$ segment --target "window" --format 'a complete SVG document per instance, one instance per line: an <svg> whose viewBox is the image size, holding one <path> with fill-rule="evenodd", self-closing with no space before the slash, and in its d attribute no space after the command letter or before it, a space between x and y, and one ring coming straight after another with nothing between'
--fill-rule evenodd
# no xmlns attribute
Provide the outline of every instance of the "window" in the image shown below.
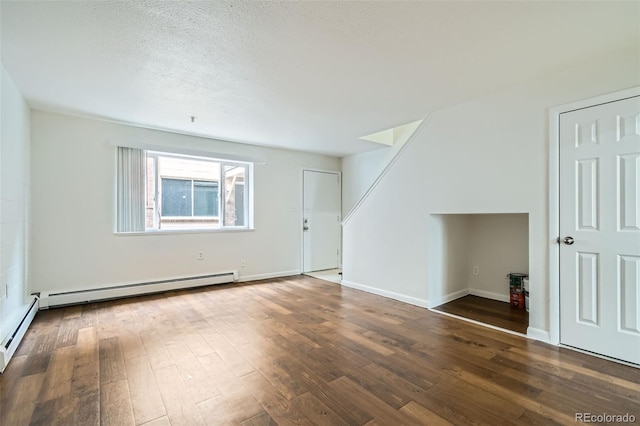
<svg viewBox="0 0 640 426"><path fill-rule="evenodd" d="M233 228L248 228L250 223L249 180L252 164L247 162L230 161L162 152L118 147L118 209L117 232L137 232L171 230L187 230Z"/></svg>
<svg viewBox="0 0 640 426"><path fill-rule="evenodd" d="M162 215L166 217L218 217L218 182L214 181L208 181L166 178L161 178L162 198Z"/></svg>

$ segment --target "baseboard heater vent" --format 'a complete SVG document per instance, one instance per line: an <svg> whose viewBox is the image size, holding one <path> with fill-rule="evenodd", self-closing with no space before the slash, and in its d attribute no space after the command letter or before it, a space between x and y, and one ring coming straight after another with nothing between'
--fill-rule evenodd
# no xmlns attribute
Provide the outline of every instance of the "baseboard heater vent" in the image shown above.
<svg viewBox="0 0 640 426"><path fill-rule="evenodd" d="M20 343L38 310L38 298L34 296L34 299L27 310L14 332L5 339L0 347L0 373L3 373L9 361Z"/></svg>
<svg viewBox="0 0 640 426"><path fill-rule="evenodd" d="M230 271L213 274L199 276L175 278L163 280L128 284L90 289L86 289L58 292L40 292L40 309L93 302L96 301L112 299L190 288L235 282L239 279L237 271Z"/></svg>

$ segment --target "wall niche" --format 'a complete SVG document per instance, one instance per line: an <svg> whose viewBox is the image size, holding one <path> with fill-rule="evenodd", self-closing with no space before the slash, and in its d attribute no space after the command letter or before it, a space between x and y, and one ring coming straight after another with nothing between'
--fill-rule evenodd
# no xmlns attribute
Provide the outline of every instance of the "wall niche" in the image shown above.
<svg viewBox="0 0 640 426"><path fill-rule="evenodd" d="M529 267L529 215L525 213L475 213L471 214L433 214L429 216L428 261L429 287L429 306L435 307L470 294L507 303L509 302L509 273L523 273L528 275Z"/></svg>

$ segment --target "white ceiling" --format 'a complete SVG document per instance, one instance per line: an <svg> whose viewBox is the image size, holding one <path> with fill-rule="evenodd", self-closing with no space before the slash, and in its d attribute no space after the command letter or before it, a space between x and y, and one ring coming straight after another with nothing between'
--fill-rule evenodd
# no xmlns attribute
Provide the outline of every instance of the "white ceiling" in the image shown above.
<svg viewBox="0 0 640 426"><path fill-rule="evenodd" d="M423 118L429 112L563 68L614 49L640 45L640 2L383 2L221 2L97 1L75 2L2 2L2 61L32 108L105 118L143 126L240 142L312 151L342 156L380 147L358 137Z"/></svg>

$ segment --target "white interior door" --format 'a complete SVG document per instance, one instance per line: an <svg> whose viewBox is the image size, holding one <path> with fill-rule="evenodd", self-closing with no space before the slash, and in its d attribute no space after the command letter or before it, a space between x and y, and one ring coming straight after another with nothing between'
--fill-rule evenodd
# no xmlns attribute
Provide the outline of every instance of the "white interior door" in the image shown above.
<svg viewBox="0 0 640 426"><path fill-rule="evenodd" d="M560 114L560 341L564 344L634 363L640 364L640 96Z"/></svg>
<svg viewBox="0 0 640 426"><path fill-rule="evenodd" d="M303 272L308 272L338 268L341 233L340 217L341 193L339 173L334 173L303 170Z"/></svg>

